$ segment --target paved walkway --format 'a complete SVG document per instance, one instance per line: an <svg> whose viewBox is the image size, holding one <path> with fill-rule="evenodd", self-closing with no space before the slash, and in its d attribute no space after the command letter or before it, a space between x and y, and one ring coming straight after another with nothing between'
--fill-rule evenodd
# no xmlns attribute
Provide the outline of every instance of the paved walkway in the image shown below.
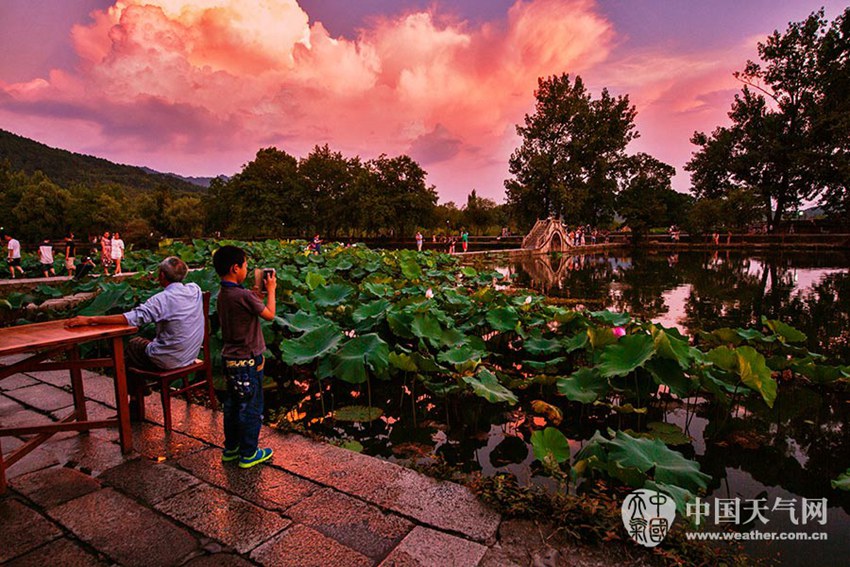
<svg viewBox="0 0 850 567"><path fill-rule="evenodd" d="M272 463L246 470L219 462L223 438L220 413L178 399L173 402L174 432L164 433L161 408L157 395L147 400L149 422L133 424L135 453L122 456L115 429L92 430L88 435L67 432L56 435L8 470L11 489L0 500L0 563L18 566L71 565L205 565L382 566L467 566L504 564L497 541L501 518L462 486L435 480L389 462L263 427L261 443L276 450ZM53 421L69 412L73 403L66 371L21 373L0 381L0 425ZM88 413L96 419L115 415L113 380L84 370ZM21 444L21 439L2 437L0 442L5 453Z"/></svg>

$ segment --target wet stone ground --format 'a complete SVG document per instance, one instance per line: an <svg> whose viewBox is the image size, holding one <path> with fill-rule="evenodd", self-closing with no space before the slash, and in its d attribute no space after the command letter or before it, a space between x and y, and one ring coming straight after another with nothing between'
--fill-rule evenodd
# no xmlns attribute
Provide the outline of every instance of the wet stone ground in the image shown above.
<svg viewBox="0 0 850 567"><path fill-rule="evenodd" d="M158 395L147 399L147 422L133 424L134 453L121 455L116 429L92 430L89 434L59 433L7 470L10 488L0 499L0 564L19 566L67 565L192 566L216 565L347 566L605 565L605 558L567 546L553 546L537 524L504 520L461 485L435 480L389 462L263 427L260 443L275 450L271 463L246 470L219 462L223 439L220 413L180 400L173 400L174 432L164 432ZM73 404L66 372L21 373L0 381L0 426L53 422L69 412ZM115 415L113 383L109 377L83 371L89 418L109 418ZM24 440L2 436L0 445L6 454Z"/></svg>

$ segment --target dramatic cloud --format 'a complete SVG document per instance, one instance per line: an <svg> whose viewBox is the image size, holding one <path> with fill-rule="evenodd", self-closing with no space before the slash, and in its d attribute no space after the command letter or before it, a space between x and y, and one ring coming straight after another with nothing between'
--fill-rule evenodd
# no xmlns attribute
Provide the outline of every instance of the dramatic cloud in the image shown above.
<svg viewBox="0 0 850 567"><path fill-rule="evenodd" d="M332 147L368 158L380 154L412 153L431 167L432 181L454 179L452 168L491 168L481 179L492 186L478 188L485 194L500 198L507 157L506 134L531 106L533 89L540 75L586 70L606 58L614 31L589 0L517 0L504 20L472 27L458 18L432 10L376 19L354 39L331 37L320 22L312 23L295 0L122 0L107 10L92 13L90 22L71 30L79 63L73 71L57 71L24 83L0 85L0 116L5 126L56 145L188 174L231 173L251 157L259 146L273 144L300 156L316 144L329 143ZM437 186L449 198L461 198L472 186Z"/></svg>

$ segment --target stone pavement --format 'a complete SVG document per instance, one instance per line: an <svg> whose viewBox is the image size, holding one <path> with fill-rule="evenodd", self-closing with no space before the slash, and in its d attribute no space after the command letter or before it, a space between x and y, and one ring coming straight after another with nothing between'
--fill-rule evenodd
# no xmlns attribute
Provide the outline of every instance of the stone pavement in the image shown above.
<svg viewBox="0 0 850 567"><path fill-rule="evenodd" d="M162 412L158 395L147 400L148 422L133 424L135 453L121 455L115 429L92 430L89 434L59 433L7 470L11 488L0 500L0 563L17 566L76 565L204 566L208 565L359 566L464 566L504 564L498 540L501 518L461 485L438 481L386 461L263 427L261 443L276 450L271 463L246 470L219 462L223 439L220 413L201 406L173 400L174 431L167 435L162 426ZM4 425L54 421L69 412L73 405L67 371L19 373L0 382L0 424ZM115 415L113 381L108 377L83 371L89 416L108 418ZM4 453L21 444L22 440L4 436L0 440Z"/></svg>

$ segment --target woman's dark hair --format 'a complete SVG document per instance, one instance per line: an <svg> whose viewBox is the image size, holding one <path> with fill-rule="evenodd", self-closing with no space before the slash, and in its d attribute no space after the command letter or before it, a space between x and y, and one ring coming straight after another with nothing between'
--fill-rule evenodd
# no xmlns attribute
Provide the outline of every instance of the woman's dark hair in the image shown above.
<svg viewBox="0 0 850 567"><path fill-rule="evenodd" d="M244 250L238 247L229 245L225 245L218 249L213 256L213 264L216 271L219 276L226 276L230 271L232 266L237 265L242 265L246 258L246 254Z"/></svg>

